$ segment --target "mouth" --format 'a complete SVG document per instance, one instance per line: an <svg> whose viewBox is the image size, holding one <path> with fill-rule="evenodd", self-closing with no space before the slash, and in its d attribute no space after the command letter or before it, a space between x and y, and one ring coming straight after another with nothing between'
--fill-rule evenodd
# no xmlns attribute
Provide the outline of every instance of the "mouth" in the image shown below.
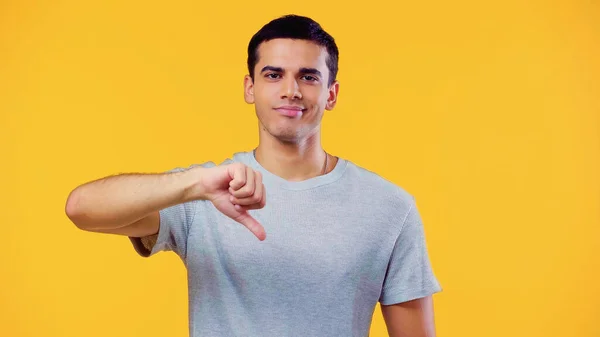
<svg viewBox="0 0 600 337"><path fill-rule="evenodd" d="M303 112L307 110L303 107L299 106L293 106L288 105L284 106L281 106L274 109L275 110L279 112L281 114L288 117L297 117L302 116Z"/></svg>

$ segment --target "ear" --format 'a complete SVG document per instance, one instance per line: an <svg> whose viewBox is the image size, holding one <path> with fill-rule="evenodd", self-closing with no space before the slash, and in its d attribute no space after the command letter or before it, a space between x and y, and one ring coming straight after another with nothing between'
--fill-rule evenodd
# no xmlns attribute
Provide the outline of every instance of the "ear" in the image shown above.
<svg viewBox="0 0 600 337"><path fill-rule="evenodd" d="M329 94L325 108L327 110L333 110L337 102L337 99L339 91L339 83L337 80L333 82L329 88L328 92Z"/></svg>
<svg viewBox="0 0 600 337"><path fill-rule="evenodd" d="M249 104L253 104L255 100L254 99L254 86L252 78L248 75L247 74L244 78L244 96L245 102Z"/></svg>

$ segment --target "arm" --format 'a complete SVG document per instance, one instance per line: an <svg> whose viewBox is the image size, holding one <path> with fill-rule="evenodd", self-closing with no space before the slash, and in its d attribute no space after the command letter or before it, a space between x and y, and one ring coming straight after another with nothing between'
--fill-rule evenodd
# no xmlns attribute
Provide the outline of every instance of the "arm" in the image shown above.
<svg viewBox="0 0 600 337"><path fill-rule="evenodd" d="M434 318L433 301L431 296L417 299L401 303L389 305L381 305L382 314L387 327L388 333L390 337L435 337L435 329Z"/></svg>
<svg viewBox="0 0 600 337"><path fill-rule="evenodd" d="M65 212L70 220L80 229L89 231L134 236L144 236L158 233L159 223L158 210L194 199L193 187L199 182L199 170L192 169L181 172L154 174L125 174L108 177L89 182L77 187L69 194L65 208Z"/></svg>
<svg viewBox="0 0 600 337"><path fill-rule="evenodd" d="M78 187L69 194L65 208L66 215L78 228L89 231L124 235L132 237L146 237L158 233L160 226L160 211L169 207L197 200L210 200L219 211L245 226L261 240L264 240L266 234L262 225L247 212L250 210L265 207L265 190L261 174L240 163L209 167L194 165L187 169L179 169L159 174L124 174L112 176L89 182Z"/></svg>
<svg viewBox="0 0 600 337"><path fill-rule="evenodd" d="M441 287L433 271L427 247L422 219L413 197L407 208L402 227L393 247L385 277L380 299L382 313L388 329L389 337L435 337L433 304L432 295L441 291Z"/></svg>

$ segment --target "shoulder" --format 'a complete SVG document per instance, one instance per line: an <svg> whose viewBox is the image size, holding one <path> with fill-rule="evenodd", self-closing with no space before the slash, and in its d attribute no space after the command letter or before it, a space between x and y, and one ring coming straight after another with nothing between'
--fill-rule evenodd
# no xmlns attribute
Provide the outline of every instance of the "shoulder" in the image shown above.
<svg viewBox="0 0 600 337"><path fill-rule="evenodd" d="M346 177L347 181L358 191L361 196L391 211L396 210L406 214L415 202L414 196L409 192L399 183L394 182L372 170L361 166L351 161L347 160Z"/></svg>
<svg viewBox="0 0 600 337"><path fill-rule="evenodd" d="M205 168L210 168L218 166L242 162L240 163L248 164L249 160L249 155L251 155L251 152L246 151L244 152L235 152L234 154L219 161L210 160L204 161L200 161L189 164L188 165L175 167L166 172L179 172L187 170L199 166Z"/></svg>

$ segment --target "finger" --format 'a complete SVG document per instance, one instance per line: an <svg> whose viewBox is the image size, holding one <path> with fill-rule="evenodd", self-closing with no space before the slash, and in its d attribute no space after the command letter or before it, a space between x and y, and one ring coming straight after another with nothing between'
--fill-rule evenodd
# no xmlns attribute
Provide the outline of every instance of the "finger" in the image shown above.
<svg viewBox="0 0 600 337"><path fill-rule="evenodd" d="M261 188L256 188L254 194L244 198L234 197L236 196L230 196L230 202L235 205L238 205L247 206L255 204L259 204L263 198L264 192L265 192L264 187L264 186L261 182L260 187Z"/></svg>
<svg viewBox="0 0 600 337"><path fill-rule="evenodd" d="M234 207L238 212L242 212L251 210L255 210L263 208L265 206L262 206L258 203L253 203L255 204L247 205L241 205L235 204Z"/></svg>
<svg viewBox="0 0 600 337"><path fill-rule="evenodd" d="M265 206L265 202L263 201L264 197L260 199L259 199L254 196L252 196L252 197L240 199L236 199L235 197L231 197L230 202L235 206L240 206L242 207L238 209L246 209L246 207L252 207L248 209L259 209L264 207Z"/></svg>
<svg viewBox="0 0 600 337"><path fill-rule="evenodd" d="M266 189L263 183L262 185L261 183L262 187L262 197L259 203L260 208L264 207L266 204Z"/></svg>
<svg viewBox="0 0 600 337"><path fill-rule="evenodd" d="M237 165L233 164L231 168L233 172L230 171L230 176L234 177L233 178L229 183L230 187L234 190L238 190L239 189L246 184L246 167L243 165Z"/></svg>
<svg viewBox="0 0 600 337"><path fill-rule="evenodd" d="M266 233L263 226L247 212L243 212L240 216L236 217L234 220L240 223L246 227L261 241L265 240L266 236Z"/></svg>
<svg viewBox="0 0 600 337"><path fill-rule="evenodd" d="M229 191L234 197L239 198L243 198L250 197L254 194L255 190L256 183L255 179L256 173L249 167L247 167L246 172L246 182L244 186L237 190L230 187Z"/></svg>

